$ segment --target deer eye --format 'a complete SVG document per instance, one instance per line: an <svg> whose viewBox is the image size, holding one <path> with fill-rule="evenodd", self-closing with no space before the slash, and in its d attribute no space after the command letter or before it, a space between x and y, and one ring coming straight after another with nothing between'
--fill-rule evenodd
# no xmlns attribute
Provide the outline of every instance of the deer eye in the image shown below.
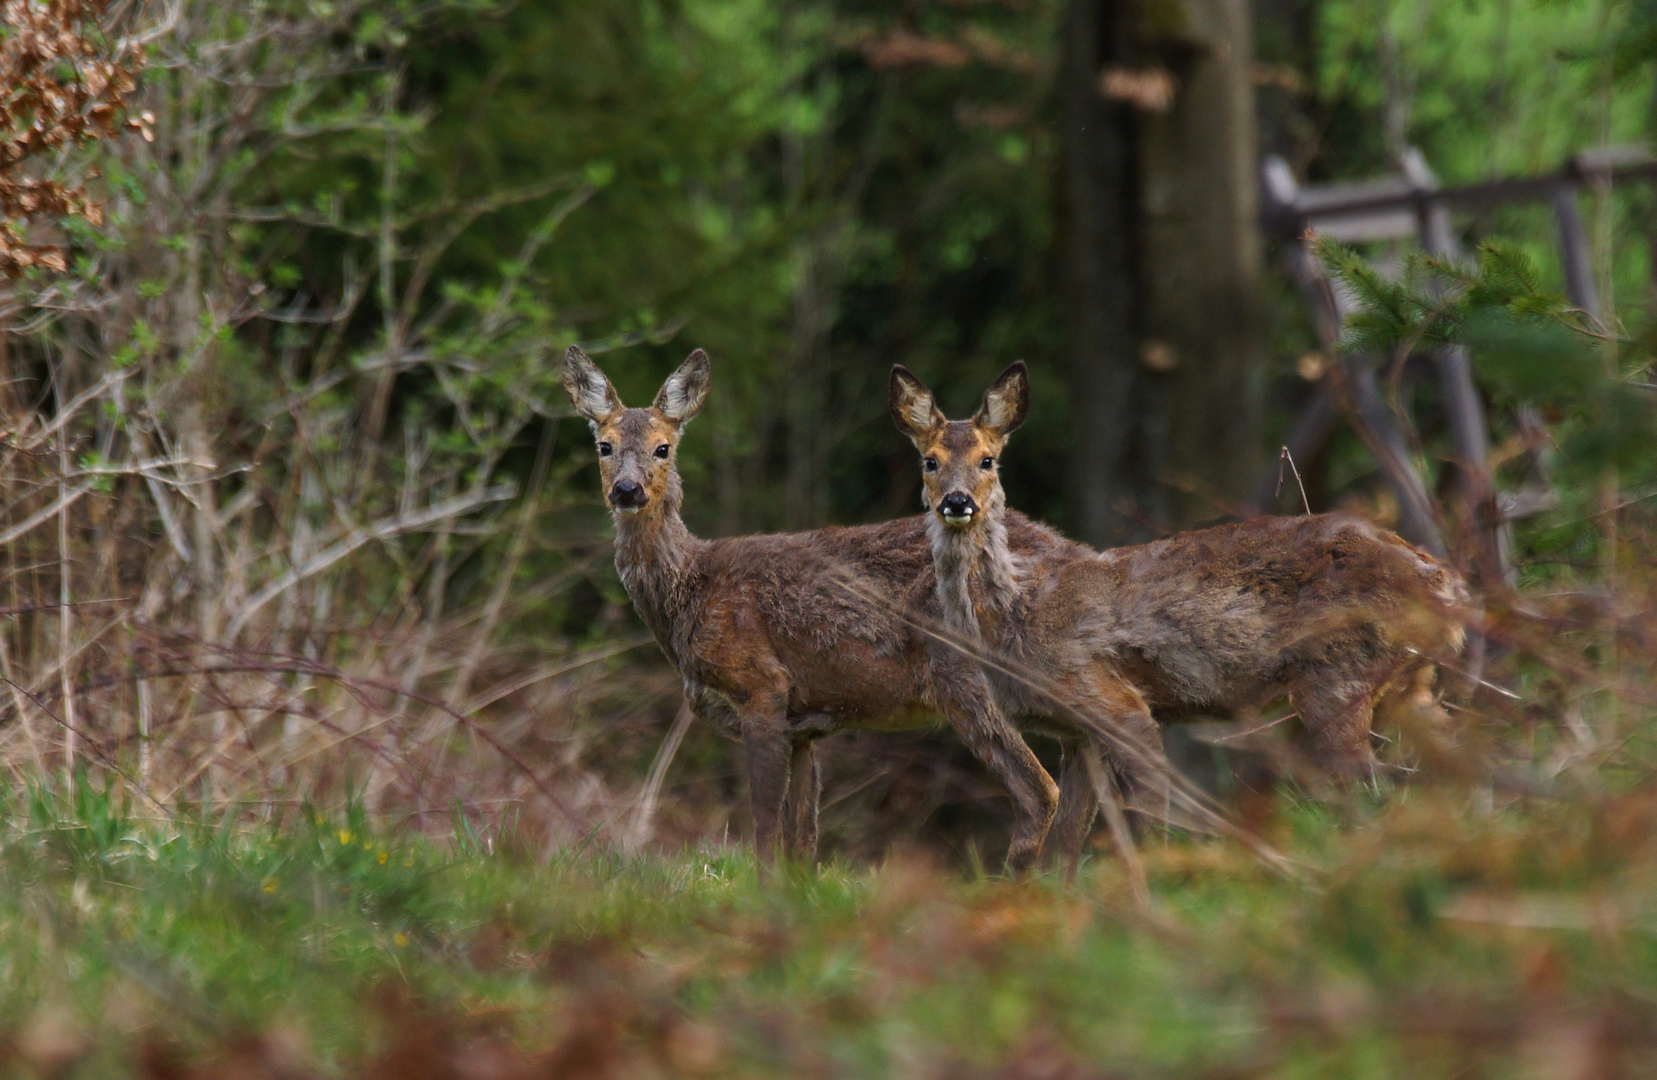
<svg viewBox="0 0 1657 1080"><path fill-rule="evenodd" d="M923 466L925 471L930 473L938 471L939 464L936 458L928 456L923 461Z"/></svg>
<svg viewBox="0 0 1657 1080"><path fill-rule="evenodd" d="M612 445L608 442L601 441L598 445L598 451L601 457L608 457L612 455L613 451Z"/></svg>
<svg viewBox="0 0 1657 1080"><path fill-rule="evenodd" d="M996 460L988 455L981 460L980 467L983 470L989 470L993 469Z"/></svg>
<svg viewBox="0 0 1657 1080"><path fill-rule="evenodd" d="M670 454L670 444L661 444L654 450L654 456L658 459L667 459Z"/></svg>

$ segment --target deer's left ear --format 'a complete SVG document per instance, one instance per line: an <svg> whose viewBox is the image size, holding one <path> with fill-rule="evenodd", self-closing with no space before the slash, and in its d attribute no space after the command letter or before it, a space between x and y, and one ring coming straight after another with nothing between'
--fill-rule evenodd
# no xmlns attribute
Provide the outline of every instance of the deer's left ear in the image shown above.
<svg viewBox="0 0 1657 1080"><path fill-rule="evenodd" d="M706 352L698 347L666 381L655 398L654 405L667 419L681 425L687 422L699 412L705 403L711 380L711 362Z"/></svg>
<svg viewBox="0 0 1657 1080"><path fill-rule="evenodd" d="M986 392L983 403L974 418L974 423L998 437L1004 437L1019 427L1027 418L1029 399L1029 383L1027 367L1022 360L1017 361L1002 373Z"/></svg>

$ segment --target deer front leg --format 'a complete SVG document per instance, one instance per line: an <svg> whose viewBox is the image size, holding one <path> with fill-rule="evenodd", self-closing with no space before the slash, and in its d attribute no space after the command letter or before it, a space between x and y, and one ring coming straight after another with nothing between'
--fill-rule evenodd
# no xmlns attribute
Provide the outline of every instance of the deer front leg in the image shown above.
<svg viewBox="0 0 1657 1080"><path fill-rule="evenodd" d="M1010 725L994 702L980 670L950 667L935 690L940 709L972 752L1007 789L1015 805L1015 824L1005 863L1010 873L1020 876L1029 870L1037 858L1058 803L1058 788L1015 729Z"/></svg>
<svg viewBox="0 0 1657 1080"><path fill-rule="evenodd" d="M818 808L820 793L820 772L814 750L814 740L800 737L792 746L789 770L788 793L784 810L786 825L784 848L788 857L807 865L815 865L818 839Z"/></svg>
<svg viewBox="0 0 1657 1080"><path fill-rule="evenodd" d="M774 859L789 782L791 748L785 721L785 697L768 693L755 695L739 710L742 736L746 756L751 810L754 821L754 841L757 859L762 867L768 866Z"/></svg>

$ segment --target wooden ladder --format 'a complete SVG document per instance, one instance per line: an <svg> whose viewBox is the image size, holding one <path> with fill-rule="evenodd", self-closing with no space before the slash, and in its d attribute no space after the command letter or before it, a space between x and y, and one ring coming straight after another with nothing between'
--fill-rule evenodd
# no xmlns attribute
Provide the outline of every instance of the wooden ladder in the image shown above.
<svg viewBox="0 0 1657 1080"><path fill-rule="evenodd" d="M1583 185L1605 189L1617 181L1657 178L1657 161L1644 149L1619 148L1580 154L1554 173L1441 189L1422 155L1413 148L1401 156L1399 174L1367 181L1300 187L1286 161L1273 155L1263 162L1263 215L1267 232L1284 238L1286 270L1311 305L1319 340L1330 361L1316 392L1292 425L1285 447L1296 461L1307 461L1320 452L1345 417L1376 461L1399 503L1399 534L1438 557L1453 558L1486 584L1511 581L1510 522L1546 505L1532 495L1497 493L1490 465L1489 429L1471 360L1464 346L1442 347L1431 352L1451 442L1453 479L1449 521L1438 515L1402 420L1383 398L1376 374L1379 357L1343 353L1338 344L1346 322L1356 309L1356 299L1332 281L1310 249L1314 235L1349 244L1414 238L1426 252L1452 261L1466 260L1450 221L1453 210L1548 200L1554 208L1568 301L1597 317L1599 304L1578 194ZM1249 502L1257 509L1273 505L1279 480L1275 470L1258 484ZM1540 430L1541 420L1526 407L1517 418L1520 426Z"/></svg>

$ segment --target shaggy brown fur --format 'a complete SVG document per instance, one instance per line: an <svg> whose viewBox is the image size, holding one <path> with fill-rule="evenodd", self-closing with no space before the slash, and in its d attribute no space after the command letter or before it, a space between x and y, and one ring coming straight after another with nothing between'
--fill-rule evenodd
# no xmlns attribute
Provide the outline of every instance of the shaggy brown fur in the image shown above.
<svg viewBox="0 0 1657 1080"><path fill-rule="evenodd" d="M990 672L997 699L1006 715L1094 713L1137 744L1159 746L1152 718L1239 712L1286 694L1299 713L1321 763L1336 777L1352 777L1369 766L1371 713L1384 696L1418 693L1433 661L1453 658L1463 644L1468 595L1460 576L1390 533L1345 515L1256 519L1100 553L1069 541L1023 557L1007 544L1005 500L997 467L1007 436L1022 422L1027 407L1028 377L1021 362L998 378L972 421L947 421L924 384L899 366L891 380L892 416L922 454L930 539L945 619L1038 679L1016 679ZM1097 808L1085 753L1071 735L1060 775L1061 804L1049 843L1062 852L1080 844ZM1132 763L1118 760L1117 769L1132 774Z"/></svg>
<svg viewBox="0 0 1657 1080"><path fill-rule="evenodd" d="M1017 872L1035 860L1057 804L1057 786L995 707L986 679L970 660L916 627L940 618L925 521L917 517L872 526L711 540L693 537L679 516L683 495L674 459L684 424L700 409L708 390L709 360L699 349L670 377L650 409L626 409L604 376L580 350L571 348L564 362L565 386L578 411L591 422L599 447L603 489L616 521L616 564L630 596L664 652L680 671L692 710L745 744L757 854L768 861L780 833L790 855L809 859L815 852L818 781L813 740L845 728L897 729L932 723L940 712L1013 796L1017 818L1007 864ZM1011 514L1004 522L1008 548L1032 553L1064 543L1055 533Z"/></svg>

